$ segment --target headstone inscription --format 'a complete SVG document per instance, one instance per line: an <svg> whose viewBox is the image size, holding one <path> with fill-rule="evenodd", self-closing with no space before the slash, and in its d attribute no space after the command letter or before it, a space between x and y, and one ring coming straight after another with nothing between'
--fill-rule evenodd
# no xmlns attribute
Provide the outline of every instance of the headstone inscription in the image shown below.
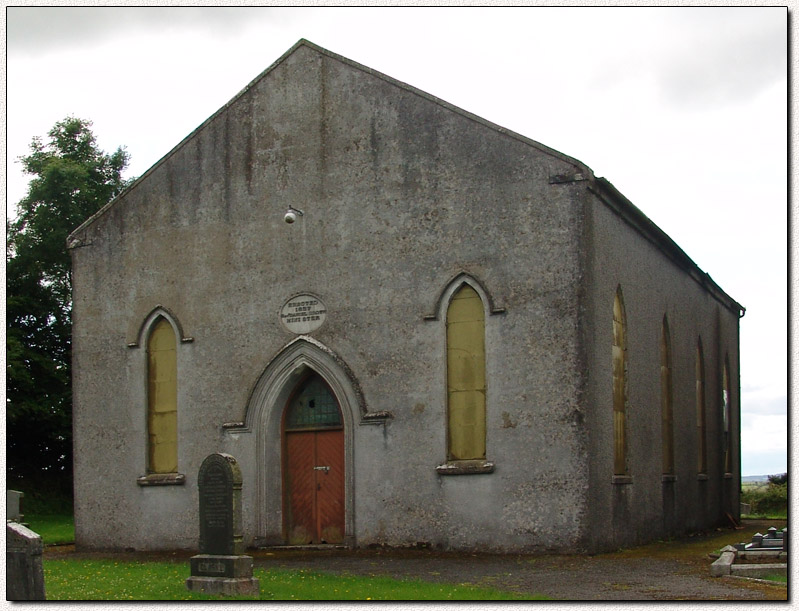
<svg viewBox="0 0 799 611"><path fill-rule="evenodd" d="M244 550L241 526L241 496L242 482L241 471L235 458L227 454L217 453L209 456L202 462L198 477L200 532L200 554L191 558L191 576L185 581L188 590L228 595L257 594L259 590L259 580L252 577L252 557L241 554Z"/></svg>
<svg viewBox="0 0 799 611"><path fill-rule="evenodd" d="M6 570L7 600L17 601L30 600L45 600L45 589L42 559L43 546L41 537L21 524L13 522L7 522L6 540L7 554Z"/></svg>
<svg viewBox="0 0 799 611"><path fill-rule="evenodd" d="M240 470L234 458L224 454L212 454L204 460L199 472L198 482L200 501L200 553L205 554L228 555L243 553L243 548L240 518L240 505L242 482Z"/></svg>

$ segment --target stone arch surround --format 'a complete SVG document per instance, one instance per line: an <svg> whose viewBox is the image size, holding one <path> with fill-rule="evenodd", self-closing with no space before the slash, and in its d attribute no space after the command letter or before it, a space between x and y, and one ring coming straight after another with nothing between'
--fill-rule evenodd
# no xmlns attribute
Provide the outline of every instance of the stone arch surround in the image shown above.
<svg viewBox="0 0 799 611"><path fill-rule="evenodd" d="M369 418L360 388L346 364L331 350L313 338L300 336L287 345L271 361L260 376L249 399L243 427L228 430L232 433L253 432L256 438L256 488L257 517L255 544L275 545L284 544L282 488L282 418L284 409L293 390L309 369L313 370L326 381L339 403L341 409L345 435L345 544L355 544L354 487L354 436L355 426Z"/></svg>

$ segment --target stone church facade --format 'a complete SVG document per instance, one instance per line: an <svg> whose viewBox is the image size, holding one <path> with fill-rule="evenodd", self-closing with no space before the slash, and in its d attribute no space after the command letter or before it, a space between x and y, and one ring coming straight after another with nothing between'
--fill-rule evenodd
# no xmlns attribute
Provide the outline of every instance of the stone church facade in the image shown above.
<svg viewBox="0 0 799 611"><path fill-rule="evenodd" d="M599 551L716 525L738 515L740 468L739 305L698 268L679 247L607 181L578 161L302 40L75 233L69 239L74 271L74 452L76 541L79 548L196 549L198 532L198 468L211 452L231 453L242 469L243 539L248 546L323 543L409 545L501 551Z"/></svg>

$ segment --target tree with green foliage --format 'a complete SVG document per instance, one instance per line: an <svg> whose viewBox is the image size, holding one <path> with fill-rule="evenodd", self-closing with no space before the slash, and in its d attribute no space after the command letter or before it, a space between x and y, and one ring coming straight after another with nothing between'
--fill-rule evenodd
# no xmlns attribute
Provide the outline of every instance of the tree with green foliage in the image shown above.
<svg viewBox="0 0 799 611"><path fill-rule="evenodd" d="M768 481L770 485L778 485L787 484L788 480L788 472L782 474L770 475L768 477Z"/></svg>
<svg viewBox="0 0 799 611"><path fill-rule="evenodd" d="M751 506L749 517L764 517L777 519L787 517L788 493L788 473L767 476L769 481L765 486L761 485L742 488L741 501Z"/></svg>
<svg viewBox="0 0 799 611"><path fill-rule="evenodd" d="M7 222L7 320L7 476L9 480L60 481L71 490L72 460L71 407L71 259L66 247L67 235L127 186L121 174L130 160L123 146L109 155L99 149L89 121L67 116L48 132L48 141L33 137L29 154L20 158L25 173L32 176L26 196L17 203L16 218Z"/></svg>

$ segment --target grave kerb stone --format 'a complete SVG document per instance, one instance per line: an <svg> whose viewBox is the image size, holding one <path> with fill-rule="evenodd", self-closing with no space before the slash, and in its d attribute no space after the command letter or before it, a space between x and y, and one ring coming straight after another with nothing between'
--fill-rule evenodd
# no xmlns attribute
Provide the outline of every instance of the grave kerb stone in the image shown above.
<svg viewBox="0 0 799 611"><path fill-rule="evenodd" d="M42 558L43 544L40 536L21 524L14 522L7 522L6 539L6 576L7 600L19 601L28 600L46 600Z"/></svg>

